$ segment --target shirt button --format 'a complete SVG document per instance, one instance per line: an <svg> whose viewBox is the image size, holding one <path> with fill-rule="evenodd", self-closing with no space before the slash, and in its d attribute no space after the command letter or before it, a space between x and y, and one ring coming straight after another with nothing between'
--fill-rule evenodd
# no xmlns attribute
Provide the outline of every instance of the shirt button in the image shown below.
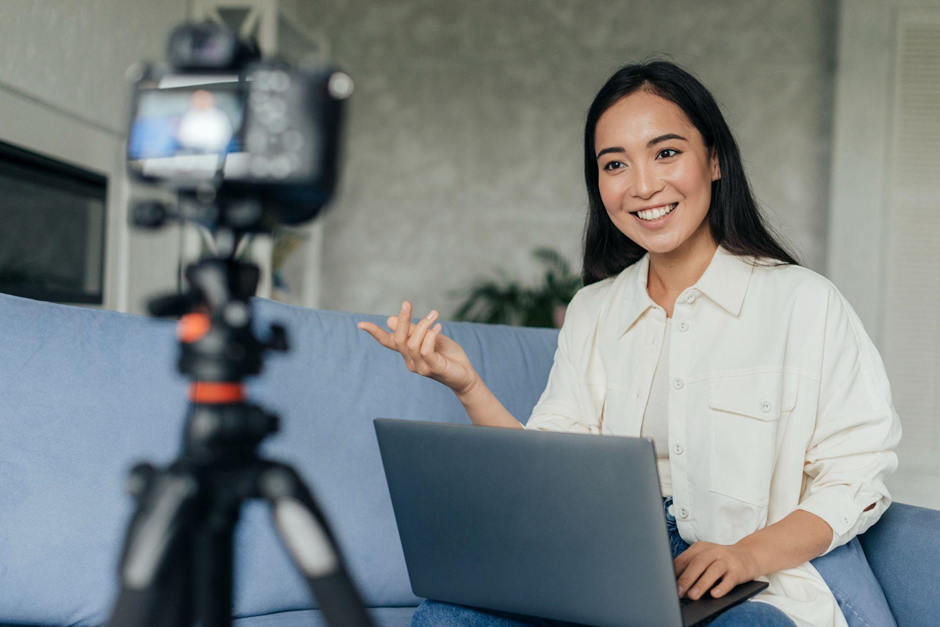
<svg viewBox="0 0 940 627"><path fill-rule="evenodd" d="M681 519L686 519L690 516L690 512L688 508L684 507L680 507L678 512Z"/></svg>
<svg viewBox="0 0 940 627"><path fill-rule="evenodd" d="M684 451L684 446L680 443L675 443L673 446L673 452L678 455L681 455Z"/></svg>
<svg viewBox="0 0 940 627"><path fill-rule="evenodd" d="M692 293L686 293L685 298L686 302L691 303L695 300L695 295Z"/></svg>
<svg viewBox="0 0 940 627"><path fill-rule="evenodd" d="M762 410L765 414L771 411L772 407L771 402L765 400L761 402L760 406L761 412Z"/></svg>
<svg viewBox="0 0 940 627"><path fill-rule="evenodd" d="M688 322L686 321L682 321L678 326L679 330L684 332L684 331L688 330L689 326Z"/></svg>
<svg viewBox="0 0 940 627"><path fill-rule="evenodd" d="M676 389L680 389L682 388L684 384L682 378L678 378L674 380L673 384Z"/></svg>

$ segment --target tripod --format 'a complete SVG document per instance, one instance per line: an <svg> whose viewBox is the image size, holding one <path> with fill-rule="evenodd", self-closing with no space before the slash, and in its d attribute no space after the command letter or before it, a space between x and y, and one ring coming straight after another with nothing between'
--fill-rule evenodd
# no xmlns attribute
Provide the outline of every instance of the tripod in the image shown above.
<svg viewBox="0 0 940 627"><path fill-rule="evenodd" d="M219 255L187 266L186 275L191 288L188 293L157 298L150 303L150 312L157 316L181 315L178 331L181 347L178 370L192 379L189 389L190 406L178 459L162 469L139 463L130 473L129 490L138 503L125 537L120 568L121 589L109 625L113 627L132 625L175 626L200 623L202 627L218 627L231 625L234 529L244 500L263 498L272 506L279 534L319 603L330 626L371 627L371 620L345 568L338 544L315 500L299 476L290 466L258 457L257 448L261 441L278 430L278 416L246 401L243 378L260 373L264 350L287 351L286 332L280 325L271 325L269 338L263 342L253 335L250 298L256 290L260 274L258 266L235 259L236 233L226 228L219 232Z"/></svg>

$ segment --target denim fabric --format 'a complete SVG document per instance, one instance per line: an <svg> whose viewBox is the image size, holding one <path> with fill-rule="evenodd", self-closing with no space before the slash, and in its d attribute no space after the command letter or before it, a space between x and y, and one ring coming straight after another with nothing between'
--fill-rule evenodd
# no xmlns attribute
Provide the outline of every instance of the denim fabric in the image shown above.
<svg viewBox="0 0 940 627"><path fill-rule="evenodd" d="M580 627L574 623L447 603L426 599L417 609L412 620L412 627ZM774 606L758 601L749 600L725 611L703 624L712 627L794 627L793 621L783 612ZM672 497L666 497L663 502L673 559L690 547L679 535L675 518L672 512Z"/></svg>

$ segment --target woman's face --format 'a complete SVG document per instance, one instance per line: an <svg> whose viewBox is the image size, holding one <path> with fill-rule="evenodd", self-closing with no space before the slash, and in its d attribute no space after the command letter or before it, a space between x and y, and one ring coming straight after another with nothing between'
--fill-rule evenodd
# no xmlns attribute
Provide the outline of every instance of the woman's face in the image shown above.
<svg viewBox="0 0 940 627"><path fill-rule="evenodd" d="M598 179L600 194L610 219L623 234L647 251L665 254L675 250L692 237L710 237L706 217L710 206L712 181L720 178L717 156L713 153L710 158L700 133L676 104L641 89L620 100L602 114L595 129L595 147L598 158ZM668 209L677 202L675 209L663 217L652 214L652 220L645 220L637 214L638 210L649 208Z"/></svg>

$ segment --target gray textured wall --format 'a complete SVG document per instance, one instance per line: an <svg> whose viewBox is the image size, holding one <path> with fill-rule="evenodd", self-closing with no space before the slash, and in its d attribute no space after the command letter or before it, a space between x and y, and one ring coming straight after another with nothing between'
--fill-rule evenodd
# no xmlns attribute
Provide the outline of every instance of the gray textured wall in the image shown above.
<svg viewBox="0 0 940 627"><path fill-rule="evenodd" d="M166 36L170 28L186 15L187 0L0 0L0 87L34 98L37 105L58 109L120 136L125 133L127 88L124 78L125 70L135 61L146 58L157 60L164 56Z"/></svg>
<svg viewBox="0 0 940 627"><path fill-rule="evenodd" d="M541 272L530 251L541 244L557 247L580 269L580 242L586 203L582 180L580 134L589 102L610 73L620 65L660 51L696 74L717 97L739 142L754 189L771 223L780 227L806 265L824 272L837 4L828 0L660 1L477 0L473 2L310 0L293 4L306 21L329 35L336 60L357 80L348 123L344 179L337 201L325 219L322 308L395 315L403 299L411 300L418 315L435 307L448 319L459 303L445 292L466 287L502 266L525 280L535 280Z"/></svg>

